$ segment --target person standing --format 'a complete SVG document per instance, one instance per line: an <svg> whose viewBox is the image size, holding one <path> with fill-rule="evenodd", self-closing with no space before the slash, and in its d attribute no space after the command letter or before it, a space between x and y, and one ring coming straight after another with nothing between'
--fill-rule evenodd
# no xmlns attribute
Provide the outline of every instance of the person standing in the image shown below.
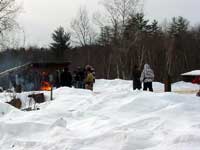
<svg viewBox="0 0 200 150"><path fill-rule="evenodd" d="M61 86L73 87L72 86L72 74L70 73L68 68L64 68L64 70L61 74Z"/></svg>
<svg viewBox="0 0 200 150"><path fill-rule="evenodd" d="M85 85L85 89L88 89L93 91L94 75L93 77L92 71L90 67L88 67L86 71Z"/></svg>
<svg viewBox="0 0 200 150"><path fill-rule="evenodd" d="M140 90L141 88L141 81L140 80L141 72L138 67L139 66L135 65L132 73L133 86L133 90L137 90L136 89Z"/></svg>
<svg viewBox="0 0 200 150"><path fill-rule="evenodd" d="M75 72L74 79L75 84L75 88L79 88L84 89L84 85L85 73L83 68L80 67L79 66Z"/></svg>
<svg viewBox="0 0 200 150"><path fill-rule="evenodd" d="M143 81L143 90L146 91L147 91L147 89L150 89L148 90L154 92L153 91L153 88L152 83L154 79L154 73L149 64L145 64L144 67L144 68L141 75L140 80L142 83Z"/></svg>
<svg viewBox="0 0 200 150"><path fill-rule="evenodd" d="M77 70L74 70L72 76L72 85L75 87L73 88L78 88L78 79Z"/></svg>

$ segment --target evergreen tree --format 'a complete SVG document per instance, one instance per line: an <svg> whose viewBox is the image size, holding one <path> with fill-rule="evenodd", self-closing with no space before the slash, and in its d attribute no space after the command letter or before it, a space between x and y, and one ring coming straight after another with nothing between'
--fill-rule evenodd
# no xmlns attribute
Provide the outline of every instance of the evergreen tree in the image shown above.
<svg viewBox="0 0 200 150"><path fill-rule="evenodd" d="M52 38L54 42L52 43L51 43L50 47L52 50L61 51L59 52L64 52L64 50L69 49L70 49L70 33L67 33L65 32L63 27L61 27L57 28L54 32L53 34L52 32Z"/></svg>
<svg viewBox="0 0 200 150"><path fill-rule="evenodd" d="M158 26L158 21L154 20L153 21L149 27L150 27L149 30L149 32L153 35L161 34L162 30L161 32L161 27Z"/></svg>
<svg viewBox="0 0 200 150"><path fill-rule="evenodd" d="M114 47L119 47L120 45L121 38L120 33L120 28L117 22L116 22L113 27L111 31L112 35L111 33L111 41L112 45L116 46Z"/></svg>
<svg viewBox="0 0 200 150"><path fill-rule="evenodd" d="M151 28L150 27L148 24L149 20L145 20L144 18L144 14L140 13L138 13L135 15L130 16L130 17L127 22L125 26L124 34L124 38L127 39L129 39L135 35L135 33L142 33L149 32L147 31Z"/></svg>
<svg viewBox="0 0 200 150"><path fill-rule="evenodd" d="M98 44L102 46L109 46L111 43L111 37L112 33L111 32L111 28L109 26L105 26L101 28L100 36L99 37L97 41Z"/></svg>
<svg viewBox="0 0 200 150"><path fill-rule="evenodd" d="M180 73L181 72L184 72L185 68L188 68L189 62L188 64L188 59L187 54L188 56L190 52L190 48L188 48L188 44L187 43L188 39L188 35L189 21L186 19L180 16L178 17L173 17L170 25L168 31L169 37L171 40L171 50L167 53L171 53L166 57L170 57L170 59L169 63L170 67L169 67L172 73L176 72L176 68L174 65L172 60L176 60L176 64L179 68Z"/></svg>
<svg viewBox="0 0 200 150"><path fill-rule="evenodd" d="M189 25L189 21L186 19L180 16L178 17L173 17L172 19L172 23L171 23L168 31L170 35L171 36L175 37L185 33L187 32Z"/></svg>

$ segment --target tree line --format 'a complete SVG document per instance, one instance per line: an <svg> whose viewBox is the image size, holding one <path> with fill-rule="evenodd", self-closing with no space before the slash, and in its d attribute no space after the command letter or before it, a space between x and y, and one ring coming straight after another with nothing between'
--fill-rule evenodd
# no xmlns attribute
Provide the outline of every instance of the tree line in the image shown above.
<svg viewBox="0 0 200 150"><path fill-rule="evenodd" d="M141 4L139 0L111 0L107 1L102 1L102 4L105 9L105 16L103 19L97 12L92 16L96 26L92 26L91 20L85 8L81 8L76 18L71 23L71 30L66 32L63 27L58 27L52 34L52 39L53 41L48 48L40 48L34 47L14 49L8 48L0 53L0 72L12 66L19 65L32 61L72 61L72 70L78 66L82 66L89 64L95 67L97 78L113 79L114 78L131 79L134 66L138 65L141 70L146 62L151 65L155 73L156 80L163 82L169 75L175 81L180 80L180 73L181 73L195 69L200 69L200 25L191 26L189 21L185 18L180 16L171 18L171 21L163 25L160 25L157 20L150 21L145 17L140 8ZM99 32L94 31L99 30Z"/></svg>

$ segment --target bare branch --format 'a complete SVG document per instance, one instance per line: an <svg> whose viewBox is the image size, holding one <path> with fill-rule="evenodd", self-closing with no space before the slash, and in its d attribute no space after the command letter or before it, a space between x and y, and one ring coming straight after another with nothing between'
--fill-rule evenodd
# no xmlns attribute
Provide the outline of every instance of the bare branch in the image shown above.
<svg viewBox="0 0 200 150"><path fill-rule="evenodd" d="M1 0L0 3L0 37L1 35L0 47L4 46L5 44L3 43L4 39L4 32L7 32L12 30L16 27L18 27L18 23L15 20L16 16L21 8L21 7L16 4L15 0Z"/></svg>
<svg viewBox="0 0 200 150"><path fill-rule="evenodd" d="M86 8L80 8L78 13L77 18L74 19L71 23L71 27L73 31L72 37L73 36L75 37L73 38L79 42L79 45L84 46L88 45L92 43L92 39L94 39L94 35L95 35L93 32L90 22Z"/></svg>

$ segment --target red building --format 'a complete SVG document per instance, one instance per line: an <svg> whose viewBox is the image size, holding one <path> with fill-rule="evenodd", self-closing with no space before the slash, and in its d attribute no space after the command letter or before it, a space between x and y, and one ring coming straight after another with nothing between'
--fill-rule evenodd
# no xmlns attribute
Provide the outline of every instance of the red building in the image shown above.
<svg viewBox="0 0 200 150"><path fill-rule="evenodd" d="M199 84L200 84L200 70L195 70L188 72L181 74L181 75L183 79L183 81L188 82Z"/></svg>

